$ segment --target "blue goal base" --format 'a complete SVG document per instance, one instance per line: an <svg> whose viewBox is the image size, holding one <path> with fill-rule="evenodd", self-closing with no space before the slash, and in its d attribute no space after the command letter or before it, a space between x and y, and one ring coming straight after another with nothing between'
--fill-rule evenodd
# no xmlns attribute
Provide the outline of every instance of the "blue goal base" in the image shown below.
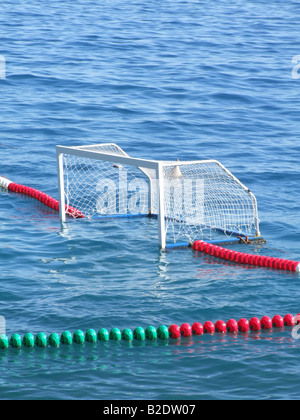
<svg viewBox="0 0 300 420"><path fill-rule="evenodd" d="M250 243L261 244L266 243L266 240L262 237L248 237L248 242L246 240L246 235L238 235L241 237L237 238L225 238L221 240L209 240L204 242L210 243L210 244L219 246L220 245L241 244L245 243ZM193 243L183 242L178 243L180 242L172 244L168 244L166 245L166 249L170 249L183 248L192 247ZM240 238L245 238L245 241L244 241Z"/></svg>
<svg viewBox="0 0 300 420"><path fill-rule="evenodd" d="M214 245L219 245L249 243L266 243L263 237L259 236L254 237L250 237L244 234L237 232L228 230L224 230L220 228L211 228L211 230L227 235L234 236L230 238L226 237L221 239L211 240L205 241ZM126 214L104 215L94 215L92 219L119 219L126 218L128 219L145 217L157 219L158 216L156 214L142 213L136 214ZM166 249L186 248L192 246L194 242L177 242L179 243L167 244ZM176 220L179 222L184 222L181 220Z"/></svg>

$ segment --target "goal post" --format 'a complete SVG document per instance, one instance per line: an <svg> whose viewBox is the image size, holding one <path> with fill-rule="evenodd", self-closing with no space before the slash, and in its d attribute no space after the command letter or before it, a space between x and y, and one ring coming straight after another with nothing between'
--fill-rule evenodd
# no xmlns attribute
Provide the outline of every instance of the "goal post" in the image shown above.
<svg viewBox="0 0 300 420"><path fill-rule="evenodd" d="M66 219L66 214L63 210L66 202L68 203L72 202L72 198L69 193L70 189L70 184L73 183L73 192L75 189L76 180L70 170L75 170L74 164L77 165L76 170L78 172L78 167L89 166L93 161L96 168L98 166L98 170L93 179L93 184L89 188L99 190L98 185L103 181L112 189L119 201L119 207L114 209L109 213L104 213L95 205L95 201L91 197L89 205L83 201L75 204L77 209L83 207L84 214L88 217L96 217L100 212L100 217L109 216L139 216L152 215L152 204L155 191L160 191L156 205L159 213L158 222L159 245L164 249L166 245L166 240L164 230L164 219L163 188L160 188L162 171L160 162L143 159L131 158L120 148L114 144L102 144L90 146L69 147L57 146L58 177L60 204L60 218L63 223ZM114 188L112 179L116 180L115 173L112 177L112 167L118 172L124 168L124 165L129 168L131 181L139 179L145 181L145 176L148 180L147 186L148 188L147 196L149 205L145 208L145 212L136 214L130 212L130 208L125 209L120 203L120 199L125 190L123 183L122 176L118 175L119 188ZM72 156L76 163L68 165L67 159ZM77 201L80 193L77 187L77 199L73 198ZM122 200L127 201L128 197L124 196ZM127 169L124 170L127 176ZM84 172L87 170L82 168ZM136 172L135 176L132 172Z"/></svg>
<svg viewBox="0 0 300 420"><path fill-rule="evenodd" d="M151 216L158 219L158 241L161 248L165 249L168 244L177 244L184 241L189 243L201 239L212 239L221 232L227 236L260 236L256 198L250 190L245 186L219 162L215 160L175 161L163 161L133 158L114 143L71 147L57 146L57 158L60 216L62 223L66 220L65 207L71 206L83 213L86 218L129 217Z"/></svg>

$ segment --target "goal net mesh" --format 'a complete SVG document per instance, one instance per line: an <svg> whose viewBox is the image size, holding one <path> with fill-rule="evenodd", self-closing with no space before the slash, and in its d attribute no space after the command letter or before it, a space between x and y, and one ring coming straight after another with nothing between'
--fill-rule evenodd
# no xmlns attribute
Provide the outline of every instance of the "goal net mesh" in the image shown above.
<svg viewBox="0 0 300 420"><path fill-rule="evenodd" d="M228 171L218 161L180 162L162 162L162 179L158 180L158 172L154 169L120 163L120 158L116 164L114 157L129 157L126 153L116 145L106 145L84 146L73 148L79 150L104 153L111 155L111 160L100 160L66 153L62 154L65 203L81 211L87 218L100 217L104 218L111 217L158 216L162 208L159 203L160 189L162 187L164 200L163 207L165 224L164 229L167 243L176 243L184 241L191 242L197 239L215 239L221 232L229 236L241 234L252 236L258 233L258 225L256 201L252 193L248 190Z"/></svg>
<svg viewBox="0 0 300 420"><path fill-rule="evenodd" d="M213 161L194 163L169 165L164 168L165 200L166 230L175 243L183 237L194 239L215 239L218 233L224 233L228 236L239 235L251 236L256 234L257 221L256 214L256 204L254 196L242 187L240 183L217 162Z"/></svg>

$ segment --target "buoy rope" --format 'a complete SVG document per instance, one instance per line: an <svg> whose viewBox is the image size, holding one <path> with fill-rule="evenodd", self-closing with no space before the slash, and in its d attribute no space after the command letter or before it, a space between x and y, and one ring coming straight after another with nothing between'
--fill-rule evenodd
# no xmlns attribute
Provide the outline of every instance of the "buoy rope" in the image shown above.
<svg viewBox="0 0 300 420"><path fill-rule="evenodd" d="M193 249L200 252L228 261L235 263L241 264L245 264L275 269L280 270L285 270L300 273L300 263L295 261L284 259L248 254L227 249L211 244L207 243L203 241L195 241L193 244Z"/></svg>
<svg viewBox="0 0 300 420"><path fill-rule="evenodd" d="M237 236L237 238L241 240L241 242L245 244L249 244L251 245L253 243L250 239L249 241L249 236L244 237L240 236Z"/></svg>
<svg viewBox="0 0 300 420"><path fill-rule="evenodd" d="M184 337L200 336L204 334L213 334L217 333L224 334L228 333L233 334L254 332L258 332L262 330L270 330L273 328L282 329L285 327L293 327L300 324L300 313L295 317L289 313L283 318L279 315L275 315L272 319L265 315L261 320L255 317L249 321L243 318L238 321L231 319L226 323L220 319L215 323L208 321L202 325L200 322L194 322L192 326L188 323L183 323L180 328L176 323L169 326L161 325L157 328L150 326L145 329L142 327L138 327L133 330L127 328L122 331L118 328L114 328L109 331L103 327L97 332L92 329L87 330L85 334L81 329L74 332L64 331L60 336L54 332L48 336L42 331L35 336L31 333L27 333L22 337L18 334L14 334L9 338L4 334L0 335L0 350L7 350L9 347L18 348L24 347L29 348L38 347L42 348L51 347L59 348L60 344L69 345L74 343L83 345L86 342L92 343L124 340L128 342L134 341L143 341L147 340L152 341L160 340L177 339Z"/></svg>
<svg viewBox="0 0 300 420"><path fill-rule="evenodd" d="M2 176L0 176L0 187L4 188L11 192L23 194L39 201L48 207L58 212L59 210L59 201L40 191L33 188L18 184L17 184ZM74 218L84 218L83 213L73 207L65 205L66 214Z"/></svg>

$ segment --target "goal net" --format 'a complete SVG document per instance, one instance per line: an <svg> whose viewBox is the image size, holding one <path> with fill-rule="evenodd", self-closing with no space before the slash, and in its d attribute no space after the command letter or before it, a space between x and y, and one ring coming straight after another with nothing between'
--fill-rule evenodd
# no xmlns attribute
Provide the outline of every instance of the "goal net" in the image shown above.
<svg viewBox="0 0 300 420"><path fill-rule="evenodd" d="M220 163L214 160L200 161L160 161L132 158L115 144L101 144L97 145L70 147L57 146L60 211L61 222L66 221L65 205L73 207L83 213L86 218L100 217L100 218L152 216L158 219L158 240L161 247L165 249L167 244L175 244L202 239L213 239L219 234L249 236L260 236L256 199L249 189L245 186Z"/></svg>

